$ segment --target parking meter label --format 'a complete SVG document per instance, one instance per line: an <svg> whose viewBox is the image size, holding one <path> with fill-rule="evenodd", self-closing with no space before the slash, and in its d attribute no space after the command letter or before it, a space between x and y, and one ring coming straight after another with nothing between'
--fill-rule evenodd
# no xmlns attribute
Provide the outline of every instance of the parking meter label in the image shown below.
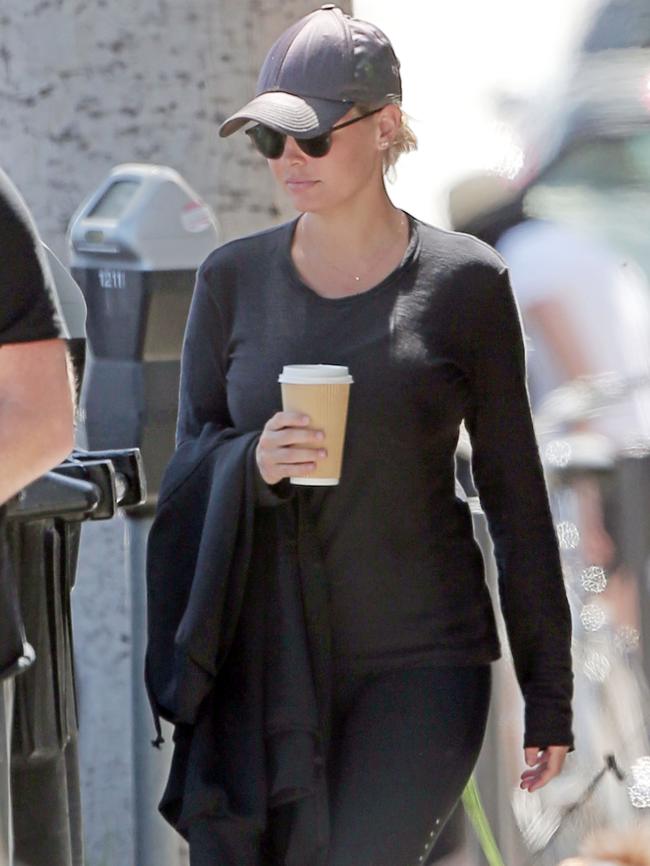
<svg viewBox="0 0 650 866"><path fill-rule="evenodd" d="M212 226L212 219L210 209L204 204L197 201L192 201L185 205L181 211L181 222L184 228L187 232L194 233L202 232Z"/></svg>
<svg viewBox="0 0 650 866"><path fill-rule="evenodd" d="M121 289L126 287L126 274L123 270L101 269L98 272L98 277L100 286L105 289Z"/></svg>

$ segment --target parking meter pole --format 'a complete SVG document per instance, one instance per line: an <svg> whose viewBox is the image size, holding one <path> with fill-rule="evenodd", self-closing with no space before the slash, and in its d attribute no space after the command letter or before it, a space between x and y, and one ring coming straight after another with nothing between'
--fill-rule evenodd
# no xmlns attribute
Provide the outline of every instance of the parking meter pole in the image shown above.
<svg viewBox="0 0 650 866"><path fill-rule="evenodd" d="M13 678L0 682L0 863L7 866L11 866L12 862L13 842L13 821L11 797L10 772L11 744L11 734L13 715L14 687Z"/></svg>
<svg viewBox="0 0 650 866"><path fill-rule="evenodd" d="M155 750L151 744L155 736L150 707L142 685L146 642L146 630L141 627L146 621L146 589L143 577L145 567L147 538L154 516L147 512L143 516L128 517L126 524L128 557L127 566L131 597L132 622L133 722L134 795L136 807L135 838L136 863L146 866L178 866L178 847L176 835L166 823L158 811L158 805L167 777L171 760L171 726L166 733L162 751Z"/></svg>

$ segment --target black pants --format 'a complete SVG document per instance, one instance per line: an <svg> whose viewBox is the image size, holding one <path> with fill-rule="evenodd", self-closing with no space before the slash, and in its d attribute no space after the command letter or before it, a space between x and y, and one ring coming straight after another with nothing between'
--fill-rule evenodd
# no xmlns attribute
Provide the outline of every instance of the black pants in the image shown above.
<svg viewBox="0 0 650 866"><path fill-rule="evenodd" d="M479 753L486 724L490 691L490 666L472 667L424 667L377 672L338 668L334 676L335 687L329 785L331 800L331 842L328 866L425 866L437 838L462 793ZM231 862L225 849L210 854L210 827L194 827L190 837L193 866L218 866ZM277 854L282 842L281 824L274 847ZM238 849L240 840L233 839L232 851Z"/></svg>
<svg viewBox="0 0 650 866"><path fill-rule="evenodd" d="M485 729L490 694L490 667L425 667L364 675L349 673L337 678L330 785L332 825L330 866L418 866L426 862L437 837L463 791L479 753Z"/></svg>

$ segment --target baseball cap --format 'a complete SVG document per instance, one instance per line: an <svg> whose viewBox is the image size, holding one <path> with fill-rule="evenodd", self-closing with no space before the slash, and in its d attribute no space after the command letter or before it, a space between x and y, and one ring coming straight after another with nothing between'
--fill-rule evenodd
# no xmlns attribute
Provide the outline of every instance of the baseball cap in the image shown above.
<svg viewBox="0 0 650 866"><path fill-rule="evenodd" d="M373 24L349 16L333 4L326 4L295 23L282 34L269 51L260 71L254 98L222 124L219 130L220 137L229 136L250 121L262 123L280 132L299 138L315 137L327 132L354 104L359 103L375 106L401 101L401 83L398 60L386 35Z"/></svg>

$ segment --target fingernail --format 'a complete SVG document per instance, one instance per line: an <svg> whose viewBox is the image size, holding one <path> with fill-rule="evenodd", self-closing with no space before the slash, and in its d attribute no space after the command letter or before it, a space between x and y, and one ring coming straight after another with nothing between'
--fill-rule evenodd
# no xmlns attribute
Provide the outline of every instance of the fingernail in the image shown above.
<svg viewBox="0 0 650 866"><path fill-rule="evenodd" d="M325 437L323 432L321 431L317 431L316 435L316 439L319 440L323 440Z"/></svg>
<svg viewBox="0 0 650 866"><path fill-rule="evenodd" d="M327 456L327 452L325 450L321 449L318 453L319 453L319 457L324 458Z"/></svg>

